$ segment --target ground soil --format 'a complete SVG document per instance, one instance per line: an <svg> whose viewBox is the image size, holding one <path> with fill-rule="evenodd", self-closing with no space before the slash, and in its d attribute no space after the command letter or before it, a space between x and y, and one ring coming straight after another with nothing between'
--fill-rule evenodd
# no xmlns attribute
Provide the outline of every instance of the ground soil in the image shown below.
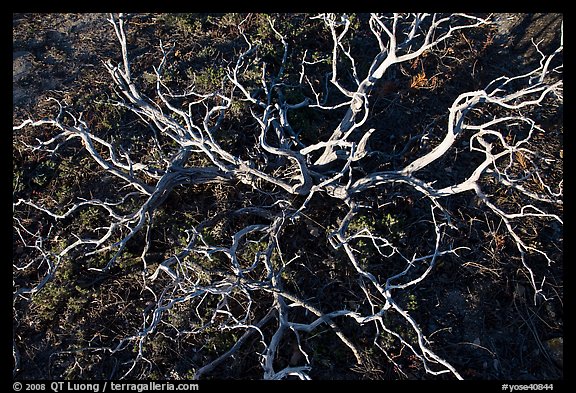
<svg viewBox="0 0 576 393"><path fill-rule="evenodd" d="M562 251L557 251L558 263L547 271L550 284L549 300L534 303L526 276L517 263L508 263L515 255L510 243L504 244L497 254L491 254L484 249L493 241L486 227L477 227L470 225L466 242L476 250L465 255L466 263L457 258L446 258L435 273L434 280L417 289L420 311L415 311L417 320L430 332L437 332L432 338L441 355L451 361L466 379L552 380L563 378L563 310ZM102 62L107 59L119 59L119 52L111 26L105 22L106 14L13 14L13 118L15 124L28 117L54 116L54 105L46 101L48 97L57 97L80 112L87 110L86 117L97 123L99 114L93 105L94 99L102 99L111 94L109 77ZM544 53L552 52L559 43L560 14L500 14L492 31L493 40L476 62L453 72L453 77L462 80L446 86L478 88L494 77L502 74L513 75L527 69L540 59L533 43ZM36 324L29 322L34 316L25 305L15 311L19 320L14 328L21 354L21 367L15 377L22 379L59 378L58 372L71 366L63 364L55 368L52 355L59 351L73 349L73 343L64 339L56 318L52 323ZM135 56L141 69L156 56L159 40L181 42L183 54L207 37L160 25L157 15L143 14L135 18L131 27L136 37L131 43L137 52ZM320 369L315 376L320 379L348 378L353 379L391 378L395 375L383 374L377 363L372 369L352 370L345 365L337 364ZM542 113L542 122L559 133L551 140L546 140L554 154L561 152L562 112ZM390 100L390 94L403 94L406 102L425 96L425 91L405 91L399 76L381 91L382 100ZM38 164L39 157L21 155L17 146L25 135L15 133L14 158L15 166L26 171ZM241 377L243 373L253 374L239 366L232 365L214 374L214 378ZM124 287L129 277L105 283L110 292L116 292L120 298L128 295ZM445 111L449 98L442 97L443 91L431 93L438 108L430 108L430 113ZM94 355L94 361L101 366L94 368L94 377L112 373L112 367ZM75 329L86 328L85 316L76 315L77 321L67 321ZM93 315L113 323L117 317L103 310ZM561 229L539 228L542 233L549 231L558 245ZM390 114L383 114L392 128L401 121ZM175 363L165 369L183 369L187 365ZM13 258L22 258L21 249L16 249ZM416 378L422 377L421 370L415 370L412 375ZM22 195L32 191L25 189L17 191ZM468 207L472 200L461 200ZM373 148L386 148L376 143Z"/></svg>

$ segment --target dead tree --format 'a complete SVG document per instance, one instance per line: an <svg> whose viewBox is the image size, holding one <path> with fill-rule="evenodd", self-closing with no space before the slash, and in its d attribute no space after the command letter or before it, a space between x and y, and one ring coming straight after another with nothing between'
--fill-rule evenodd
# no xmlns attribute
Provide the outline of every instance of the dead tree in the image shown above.
<svg viewBox="0 0 576 393"><path fill-rule="evenodd" d="M543 158L529 147L534 134L547 132L530 115L530 110L547 100L562 103L562 45L553 54L542 54L539 66L523 75L497 77L480 90L462 92L447 110L442 139L427 146L401 168L364 171L363 162L380 154L369 146L378 129L367 127L376 87L390 70L445 45L456 32L491 24L490 20L463 14L446 15L422 14L370 15L367 27L378 50L368 67L359 67L349 45L350 19L327 13L312 18L323 23L333 43L329 57L314 60L305 55L301 60L297 86L305 95L295 103L285 92L295 81L288 81L289 41L271 18L269 24L283 50L277 67L255 62L256 45L240 23L237 30L245 42L244 49L229 66L219 89L204 94L193 85L176 92L166 81L165 67L173 60L175 47L160 43L160 62L154 69L156 89L154 98L144 95L133 76L126 18L122 13L108 18L123 53L119 63L108 59L105 64L120 98L113 103L138 116L155 133L146 160L93 133L87 122L57 101L59 112L53 119L23 120L13 131L34 127L55 130L53 135L28 149L55 152L77 139L104 174L115 178L111 185L122 198L75 200L68 206L45 207L32 199L20 199L13 202L15 235L35 257L32 266L22 266L14 260L14 271L35 268L42 273L37 282L14 288L14 303L31 300L51 280L65 259L75 255L111 255L104 266L91 269L104 274L116 268L130 241L140 238L141 287L153 295L154 302L143 313L140 328L108 347L87 347L80 350L110 354L137 348L133 358L122 370L122 377L133 378L136 365L152 364L146 353L147 341L167 325L165 313L181 303L197 310L195 327L177 335L196 335L210 327L241 332L229 349L194 370L194 376L199 379L239 352L250 339L258 338L257 352L264 379L309 378L313 355L301 345L303 337L322 328L329 328L360 365L364 360L363 348L341 328L343 321L375 332L371 341L393 364L397 363L379 337L386 332L432 375L449 374L458 379L462 376L449 360L438 356L419 322L396 299L429 278L439 260L450 254L456 257L463 247L454 247L446 233L457 229L447 202L458 195L475 195L481 208L499 218L516 246L522 268L530 277L535 302L546 280L532 271L531 259L535 254L553 263L547 252L525 241L518 228L526 218L562 223L562 182L550 183L538 171ZM312 228L310 236L316 236L342 252L342 261L356 276L348 290L361 300L356 310L343 303L340 308L322 308L286 283L286 271L304 269L306 249L288 252L286 232L310 214L311 201L320 194L348 211L336 228ZM266 195L274 200L266 205L253 199L240 208L222 211L184 230L185 243L155 266L149 259L156 215L174 189L196 185L231 185L254 191L252 195ZM421 219L430 226L431 240L409 256L401 243L366 226L351 225L374 207L365 200L368 192L399 186L429 204L428 216ZM46 216L46 225L72 218L88 207L96 210L107 224L93 229L88 237L69 232L66 246L56 250L49 246L55 234L34 232L25 225L21 211L32 208ZM229 152L217 137L235 105L248 106L257 143L241 155ZM344 115L328 137L310 144L301 139L290 115L307 108L331 113L340 109ZM477 165L463 178L447 185L442 173L420 175L455 150L476 157ZM214 243L205 233L219 222L234 218L247 219L225 242ZM513 190L525 200L518 210L503 209L487 190L496 188ZM280 367L274 362L283 343L294 342L300 355L298 363ZM363 261L367 248L377 263L394 265L394 271L384 278ZM324 66L326 84L315 82L309 70L314 66ZM523 172L514 169L520 156L526 166ZM256 249L248 260L243 251L251 246ZM14 359L18 369L18 348L14 345ZM424 140L420 133L408 143ZM219 268L210 268L211 260L217 260ZM253 74L261 75L255 87Z"/></svg>

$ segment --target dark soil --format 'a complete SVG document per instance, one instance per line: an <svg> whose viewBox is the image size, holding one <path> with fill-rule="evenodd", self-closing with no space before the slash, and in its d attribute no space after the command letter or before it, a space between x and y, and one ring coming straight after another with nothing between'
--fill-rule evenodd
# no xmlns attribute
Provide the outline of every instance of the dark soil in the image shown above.
<svg viewBox="0 0 576 393"><path fill-rule="evenodd" d="M546 276L546 299L533 300L533 292L511 239L495 220L478 211L472 196L462 196L451 202L459 232L454 234L456 245L470 247L467 251L443 258L432 277L414 290L418 304L413 313L439 354L457 368L464 378L498 380L555 380L563 378L563 309L562 228L533 223L526 231L532 239L548 245L556 263L549 267L541 262L537 268L538 277ZM388 154L392 142L423 128L422 120L442 122L453 99L463 91L478 89L500 75L516 76L540 61L532 42L538 42L540 51L548 53L558 46L561 14L499 14L496 26L454 40L454 46L461 54L459 62L428 56L424 62L390 76L377 93L380 97L369 122L381 125L371 148ZM13 14L13 120L15 125L27 118L53 117L57 108L47 98L56 97L82 115L98 132L109 133L106 123L134 124L134 119L96 103L113 97L110 78L102 62L108 59L119 60L120 52L106 14ZM52 310L32 302L18 302L13 313L14 338L22 359L16 379L117 378L116 367L128 359L107 357L106 352L90 352L76 358L73 352L89 339L109 346L115 336L136 326L147 300L138 295L137 271L128 268L99 281L89 276L78 277L77 286L63 287L59 293L46 294L46 301L57 302ZM209 63L230 60L243 42L234 29L213 24L205 14L195 15L197 31L162 14L137 14L131 18L130 32L135 74L142 75L159 62L159 40L177 43L185 65L200 68ZM330 353L322 334L305 344L315 353L317 369L311 373L315 379L393 379L398 377L380 356L360 370L351 368L346 354ZM55 175L46 183L38 183L39 173L46 175L43 155L24 153L20 144L37 136L24 129L14 132L13 156L14 172L21 175L21 184L14 192L14 200L34 194L42 199L66 183ZM329 291L318 285L318 276L329 281L332 269L323 259L334 252L307 235L311 227L294 228L294 249L304 246L310 250L309 261L319 276L300 275L296 283L310 298L325 294L327 303L340 301L338 279ZM168 342L158 343L154 361L159 365L150 378L170 379L177 375L185 378L187 369L203 359L192 350L194 343L179 343L177 349ZM562 153L562 111L543 107L538 121L552 132L541 139L542 150L556 157ZM210 378L259 378L258 359L247 351L247 358L227 362L214 371ZM232 196L238 191L199 188L193 191L200 211L214 212L221 206L241 203ZM104 192L107 180L91 174L91 166L67 181L76 194ZM445 73L437 74L437 89L410 89L410 76L422 68L431 76L446 66ZM418 222L418 202L402 196L401 188L395 201L397 214L403 214L407 222ZM167 214L187 205L186 194L175 192L167 206ZM343 215L334 209L310 218L327 226ZM368 161L366 169L402 167L405 161ZM416 362L403 361L409 378L426 378ZM414 224L407 241L417 243L427 234ZM219 54L202 58L191 55L209 46ZM72 146L69 159L83 163L80 148ZM15 236L13 260L26 258ZM71 312L69 297L78 299L76 312ZM551 168L550 176L562 177L561 168ZM415 114L407 118L401 108L411 107ZM184 67L174 73L184 80L187 72ZM293 352L287 347L283 354L288 360ZM442 130L432 127L432 138ZM314 201L320 209L326 201ZM337 360L325 360L335 354ZM454 179L460 175L454 168ZM316 43L312 36L308 45Z"/></svg>

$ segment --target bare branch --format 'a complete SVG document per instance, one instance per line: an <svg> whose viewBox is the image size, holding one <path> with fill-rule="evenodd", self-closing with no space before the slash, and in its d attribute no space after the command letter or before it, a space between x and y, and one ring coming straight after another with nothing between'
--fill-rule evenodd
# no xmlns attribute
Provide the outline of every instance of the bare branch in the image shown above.
<svg viewBox="0 0 576 393"><path fill-rule="evenodd" d="M206 94L193 85L176 92L165 75L178 45L159 45L161 60L154 69L155 97L148 97L137 82L128 43L130 21L124 14L108 17L121 50L121 60L116 66L111 59L104 63L119 96L115 104L135 116L155 133L143 154L122 149L111 138L101 135L57 101L59 113L52 120L24 120L12 130L49 130L55 134L24 148L52 153L64 151L68 141L78 140L90 160L98 165L100 175L114 177L106 197L77 198L66 206L30 198L18 198L13 204L15 237L32 255L27 262L13 262L15 272L37 270L36 283L22 277L14 291L14 303L32 300L56 276L64 261L76 258L104 258L104 262L85 270L97 275L125 269L118 261L136 255L134 266L142 280L137 285L151 299L138 314L142 318L112 340L114 345L90 345L78 351L119 354L128 360L118 367L122 378L140 377L154 367L148 353L154 339L161 336L172 341L188 336L195 345L210 332L234 337L214 354L198 346L193 368L194 379L205 377L227 362L250 351L257 355L263 379L310 378L315 353L305 348L313 333L327 328L357 366L365 362L364 344L352 330L359 329L374 335L370 345L379 350L400 375L406 376L382 339L383 334L421 364L425 373L463 379L461 372L428 339L429 333L402 301L409 291L430 280L440 259L455 258L468 247L455 247L450 232L456 230L452 203L456 196L475 195L483 210L502 221L534 290L534 303L543 292L546 277L534 269L530 256L535 254L549 265L556 262L545 247L528 241L518 225L525 220L563 224L562 212L563 185L542 174L543 159L534 146L536 135L547 132L531 115L531 110L549 101L562 103L562 45L550 55L543 54L539 66L523 75L496 78L480 90L461 92L447 109L446 122L433 146L407 154L428 131L416 130L388 155L373 150L369 142L382 131L373 120L374 88L390 70L447 44L456 32L488 25L491 21L467 14L371 14L365 28L376 52L367 68L349 42L355 26L346 15L322 14L311 19L325 24L332 51L319 61L309 57L307 48L294 68L291 39L277 19L266 21L281 49L274 67L258 58L260 49L246 31L248 16L237 25L243 49L228 66L219 87ZM292 236L332 208L347 213L331 228L315 221L309 232L321 247L332 248L340 268L348 277L341 295L351 297L337 307L324 301L292 277L318 274L306 253L315 253L293 242ZM387 199L399 189L426 206L418 222L429 237L415 247L406 246L401 236L391 236L393 223L369 225L364 219L389 203L368 195L375 192ZM171 228L165 224L173 195L192 195L194 187L215 192L229 186L234 197L222 197L206 209L190 197L195 213L175 217ZM329 121L313 126L328 129L323 139L305 140L294 116L309 109L335 115L343 112L331 128ZM243 131L254 138L254 146L236 146L222 136L236 124L231 120L240 106L249 115ZM458 177L450 178L436 169L456 153L470 157ZM67 233L66 223L90 210L97 216L92 227ZM493 194L500 189L519 194L518 203L504 203ZM43 231L31 229L31 214L58 229ZM309 73L312 67L325 68L325 87ZM170 319L181 307L189 311L182 325ZM313 215L320 194L333 204ZM280 361L289 342L294 344L294 360ZM375 161L374 157L390 157L404 157L402 164ZM20 365L17 342L13 340L14 374Z"/></svg>

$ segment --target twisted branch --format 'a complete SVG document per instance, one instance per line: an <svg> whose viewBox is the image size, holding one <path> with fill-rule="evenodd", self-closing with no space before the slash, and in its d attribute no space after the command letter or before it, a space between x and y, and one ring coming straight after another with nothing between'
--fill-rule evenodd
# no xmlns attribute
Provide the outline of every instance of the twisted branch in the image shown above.
<svg viewBox="0 0 576 393"><path fill-rule="evenodd" d="M392 66L413 60L451 38L456 31L487 25L489 20L461 14L447 16L423 14L370 15L368 24L379 50L363 76L347 42L350 32L350 19L326 13L311 19L323 22L333 40L329 73L332 89L317 90L307 75L307 68L321 63L303 59L297 85L309 95L299 103L289 103L286 97L289 40L270 19L269 25L284 49L277 72L255 62L257 48L239 23L239 33L248 46L229 67L221 89L204 95L192 87L183 92L173 92L164 81L164 70L173 53L160 44L162 58L155 70L157 100L142 94L133 77L127 41L127 17L121 14L109 17L121 49L121 64L104 63L120 95L116 104L136 115L155 132L149 156L167 157L164 164L123 151L91 130L87 123L61 106L55 120L25 120L13 130L52 127L58 134L29 148L54 153L76 138L104 173L116 176L115 190L123 196L115 200L88 199L75 202L68 208L49 209L29 198L14 201L14 226L24 246L41 254L31 264L45 274L33 288L21 286L14 290L14 303L32 298L51 280L66 256L113 253L104 266L91 269L104 274L113 270L131 241L140 237L142 285L156 300L143 314L139 330L119 339L114 347L86 347L86 351L104 350L112 354L136 348L135 357L123 366L123 378L134 377L137 364L153 364L146 351L149 339L174 327L178 336L193 336L215 328L221 332L238 331L242 334L227 350L195 368L194 378L201 378L246 349L250 338L259 337L253 350L258 352L263 379L310 378L313 356L302 347L303 337L327 326L360 365L363 361L362 349L343 326L345 320L374 334L373 343L399 368L378 337L385 331L419 360L429 375L449 374L459 379L463 378L453 365L436 353L419 323L396 299L431 276L438 259L462 250L445 241L446 231L452 227L451 214L444 201L456 195L471 192L504 223L517 248L534 290L535 302L545 282L533 272L527 255L534 252L553 262L546 252L524 241L515 224L528 217L564 223L554 207L562 204L562 184L550 184L538 173L537 153L528 146L535 132L545 132L526 111L550 99L562 101L562 66L554 66L563 48L542 57L539 67L522 76L497 78L481 90L461 93L450 106L442 141L397 170L375 171L358 177L357 170L372 152L368 144L377 129L368 127L373 88ZM314 195L323 194L349 211L336 228L325 232L324 237L334 249L344 251L343 260L357 276L350 289L364 306L354 310L325 308L288 285L284 274L303 262L304 249L297 253L289 252L287 230L305 218ZM254 195L272 196L274 202L266 206L253 199L249 207L225 210L185 229L186 241L152 270L150 259L155 218L175 188L197 185L227 185L242 185ZM368 209L364 199L369 190L380 190L401 184L429 202L429 224L434 233L431 248L408 257L400 244L366 226L359 228L352 224ZM76 239L58 251L45 246L53 235L29 231L21 218L27 207L58 223L94 207L109 225L92 229L92 236L69 235ZM477 152L485 157L464 180L437 188L432 181L418 177L456 148L458 141L468 141L469 153ZM226 150L218 136L235 102L249 105L257 142L243 158ZM291 113L306 108L331 111L346 107L346 112L327 139L306 145L290 123ZM484 189L486 175L503 188L513 189L535 204L524 204L516 211L505 211ZM186 331L169 324L165 315L183 303L196 311L194 327ZM221 221L242 218L247 222L219 244L206 235ZM277 361L282 345L293 339L302 359L299 364L282 365ZM527 158L533 170L520 177L512 167L517 153ZM255 86L248 82L248 71L261 66L261 94L253 94ZM390 265L396 270L386 278L370 270L376 264ZM502 130L515 128L524 130L511 143ZM343 97L329 105L328 92ZM142 201L125 213L129 200ZM391 312L401 320L390 326ZM18 348L14 343L14 358L18 369ZM371 264L363 263L368 248ZM486 120L479 119L476 113L488 113ZM15 270L32 268L14 263ZM414 334L409 338L400 324ZM178 104L185 97L187 105Z"/></svg>

